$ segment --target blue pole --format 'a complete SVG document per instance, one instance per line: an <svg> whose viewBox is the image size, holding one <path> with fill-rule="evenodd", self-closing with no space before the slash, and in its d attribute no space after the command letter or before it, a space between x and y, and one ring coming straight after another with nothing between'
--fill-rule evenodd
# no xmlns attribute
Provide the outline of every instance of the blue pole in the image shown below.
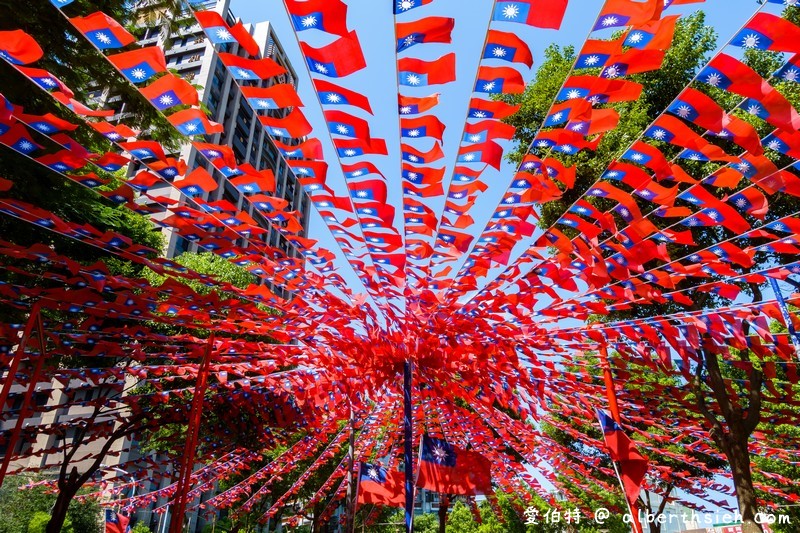
<svg viewBox="0 0 800 533"><path fill-rule="evenodd" d="M785 300L777 280L771 277L769 279L774 293L779 304L780 309L788 329L788 331L797 355L800 357L800 336L794 326Z"/></svg>
<svg viewBox="0 0 800 533"><path fill-rule="evenodd" d="M406 533L413 533L414 502L414 482L413 459L413 439L411 389L412 380L411 371L411 363L407 360L404 364L404 388L403 392L404 398L404 462L405 484L405 517Z"/></svg>

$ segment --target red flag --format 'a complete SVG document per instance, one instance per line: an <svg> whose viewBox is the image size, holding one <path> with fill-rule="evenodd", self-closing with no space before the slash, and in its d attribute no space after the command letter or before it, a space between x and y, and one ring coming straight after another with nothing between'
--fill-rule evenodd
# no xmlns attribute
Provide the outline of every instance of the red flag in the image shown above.
<svg viewBox="0 0 800 533"><path fill-rule="evenodd" d="M430 164L443 158L444 154L441 147L438 143L434 143L433 148L427 152L420 151L409 145L401 144L402 158L405 161L416 164Z"/></svg>
<svg viewBox="0 0 800 533"><path fill-rule="evenodd" d="M447 44L451 43L451 34L455 24L454 19L443 17L429 17L410 22L396 24L396 39L397 37L396 50L399 52L407 49L416 44L429 43L440 43Z"/></svg>
<svg viewBox="0 0 800 533"><path fill-rule="evenodd" d="M191 197L204 193L208 193L217 189L218 185L212 176L202 167L198 167L183 179L174 181L174 185L185 195Z"/></svg>
<svg viewBox="0 0 800 533"><path fill-rule="evenodd" d="M455 66L456 62L454 53L450 53L433 61L424 61L420 59L412 58L402 58L398 61L399 79L400 85L407 86L424 86L444 84L449 83L455 80Z"/></svg>
<svg viewBox="0 0 800 533"><path fill-rule="evenodd" d="M370 139L370 129L367 121L341 111L324 111L324 116L331 134L354 138Z"/></svg>
<svg viewBox="0 0 800 533"><path fill-rule="evenodd" d="M360 93L346 89L324 80L319 80L315 79L313 81L320 100L323 105L349 105L361 108L371 114L373 114L368 98Z"/></svg>
<svg viewBox="0 0 800 533"><path fill-rule="evenodd" d="M399 113L401 115L415 115L423 113L431 109L439 104L439 93L424 97L414 97L399 95L398 99Z"/></svg>
<svg viewBox="0 0 800 533"><path fill-rule="evenodd" d="M230 70L234 78L238 79L249 80L257 78L264 80L287 73L284 68L270 58L256 59L250 59L237 56L232 54L220 52L218 55L223 64Z"/></svg>
<svg viewBox="0 0 800 533"><path fill-rule="evenodd" d="M288 145L276 140L273 141L286 158L298 158L316 160L321 160L324 158L322 145L319 139L311 138L297 145L293 146Z"/></svg>
<svg viewBox="0 0 800 533"><path fill-rule="evenodd" d="M601 72L600 77L604 78L611 79L634 74L647 72L659 69L664 61L665 51L646 49L647 50L631 49L628 51L610 58L607 65Z"/></svg>
<svg viewBox="0 0 800 533"><path fill-rule="evenodd" d="M357 34L353 31L330 44L320 48L314 48L305 43L301 43L301 48L311 72L335 78L344 77L361 70L366 67L366 63Z"/></svg>
<svg viewBox="0 0 800 533"><path fill-rule="evenodd" d="M198 104L199 99L197 91L190 83L183 78L170 73L158 79L154 82L146 87L140 89L140 91L152 104L160 110L164 110L179 105L187 105L194 106Z"/></svg>
<svg viewBox="0 0 800 533"><path fill-rule="evenodd" d="M70 97L74 97L74 93L60 80L46 70L19 66L17 69L30 79L49 92L50 91L56 89L69 96ZM0 38L0 42L5 42Z"/></svg>
<svg viewBox="0 0 800 533"><path fill-rule="evenodd" d="M314 130L299 108L294 108L285 118L277 118L265 116L260 116L259 119L262 124L268 128L270 135L287 138L298 138L303 137L309 134Z"/></svg>
<svg viewBox="0 0 800 533"><path fill-rule="evenodd" d="M618 463L620 476L628 502L634 512L644 478L648 468L648 460L637 451L633 443L625 434L621 427L604 412L597 410L606 445L612 460Z"/></svg>
<svg viewBox="0 0 800 533"><path fill-rule="evenodd" d="M469 118L481 119L486 118L492 118L500 120L507 118L513 115L520 109L519 105L514 106L501 101L491 101L478 98L472 98L469 105Z"/></svg>
<svg viewBox="0 0 800 533"><path fill-rule="evenodd" d="M625 39L624 44L633 48L667 51L670 48L675 32L678 15L673 15L632 28Z"/></svg>
<svg viewBox="0 0 800 533"><path fill-rule="evenodd" d="M475 92L494 94L502 93L507 94L520 94L524 92L525 88L525 83L520 73L515 69L508 67L498 67L480 66L477 81L475 85Z"/></svg>
<svg viewBox="0 0 800 533"><path fill-rule="evenodd" d="M511 33L490 29L487 38L487 44L484 50L483 59L496 59L516 63L521 63L530 68L533 64L533 57L528 44L513 33Z"/></svg>
<svg viewBox="0 0 800 533"><path fill-rule="evenodd" d="M255 58L258 58L261 52L260 47L253 37L247 30L242 22L240 21L230 28L230 32L233 37L246 52L251 56Z"/></svg>
<svg viewBox="0 0 800 533"><path fill-rule="evenodd" d="M110 509L105 509L105 533L125 533L129 530L128 525L130 521L129 518Z"/></svg>
<svg viewBox="0 0 800 533"><path fill-rule="evenodd" d="M216 133L223 133L224 127L220 124L210 121L200 109L190 108L175 113L167 117L168 121L179 130L182 134L190 136L193 135L210 135Z"/></svg>
<svg viewBox="0 0 800 533"><path fill-rule="evenodd" d="M593 29L598 30L606 28L629 26L636 26L660 18L664 5L663 0L646 0L642 2L630 0L606 0Z"/></svg>
<svg viewBox="0 0 800 533"><path fill-rule="evenodd" d="M498 0L495 4L492 19L497 21L523 23L539 28L560 29L569 0Z"/></svg>
<svg viewBox="0 0 800 533"><path fill-rule="evenodd" d="M482 455L478 453L461 449L454 446L441 439L433 438L426 434L422 438L422 447L420 455L417 481L416 486L437 492L447 494L470 495L479 495L492 494L491 477L491 463ZM444 236L440 231L440 238Z"/></svg>
<svg viewBox="0 0 800 533"><path fill-rule="evenodd" d="M492 141L487 142L478 144L464 146L459 149L457 162L462 163L477 163L479 162L488 164L499 171L502 162L503 150L498 144Z"/></svg>
<svg viewBox="0 0 800 533"><path fill-rule="evenodd" d="M21 30L13 30L11 31L0 31L0 57L7 59L12 63L16 65L25 65L39 60L43 55L43 51L36 41L28 34Z"/></svg>
<svg viewBox="0 0 800 533"><path fill-rule="evenodd" d="M720 106L709 96L688 86L676 99L674 103L669 107L668 111L699 126L717 133L723 129L723 119L725 116L725 110Z"/></svg>
<svg viewBox="0 0 800 533"><path fill-rule="evenodd" d="M400 118L401 137L408 138L422 138L429 137L441 142L446 127L437 117L430 115L416 118Z"/></svg>
<svg viewBox="0 0 800 533"><path fill-rule="evenodd" d="M307 0L303 1L293 0L286 0L286 5L293 25L296 31L315 29L336 35L343 36L348 35L347 24L347 5L340 0Z"/></svg>
<svg viewBox="0 0 800 533"><path fill-rule="evenodd" d="M157 45L143 48L117 54L108 57L108 60L130 81L135 84L141 83L148 80L156 74L167 71L166 61L162 50Z"/></svg>
<svg viewBox="0 0 800 533"><path fill-rule="evenodd" d="M388 155L388 152L385 140L373 138L368 141L361 139L334 139L334 146L341 157L355 157L363 155Z"/></svg>
<svg viewBox="0 0 800 533"><path fill-rule="evenodd" d="M764 12L758 12L733 39L731 44L745 48L755 48L780 52L800 53L800 28L793 23L779 16Z"/></svg>
<svg viewBox="0 0 800 533"><path fill-rule="evenodd" d="M276 84L266 88L247 86L240 87L242 94L248 101L255 110L260 110L302 106L303 104L294 87L289 84Z"/></svg>
<svg viewBox="0 0 800 533"><path fill-rule="evenodd" d="M135 37L125 30L116 20L102 12L98 11L85 17L75 17L70 19L71 23L91 42L98 48L102 50L107 49L111 49L122 48L136 41Z"/></svg>
<svg viewBox="0 0 800 533"><path fill-rule="evenodd" d="M389 471L379 465L360 463L357 503L361 505L367 504L403 507L405 503L404 474L398 471Z"/></svg>

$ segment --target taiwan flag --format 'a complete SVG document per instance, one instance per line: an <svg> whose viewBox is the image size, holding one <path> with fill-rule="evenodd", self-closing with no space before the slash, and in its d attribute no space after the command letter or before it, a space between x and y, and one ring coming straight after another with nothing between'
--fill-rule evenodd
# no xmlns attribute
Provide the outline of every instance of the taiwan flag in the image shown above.
<svg viewBox="0 0 800 533"><path fill-rule="evenodd" d="M435 438L425 434L422 441L417 480L417 486L436 492L446 494L469 495L481 495L492 494L491 477L491 465L488 459L478 453L457 448L444 440Z"/></svg>
<svg viewBox="0 0 800 533"><path fill-rule="evenodd" d="M397 38L396 51L401 52L417 44L430 43L437 43L448 44L452 42L451 34L455 24L454 19L443 17L428 17L417 21L396 24L396 32Z"/></svg>
<svg viewBox="0 0 800 533"><path fill-rule="evenodd" d="M130 533L129 523L131 519L111 509L105 509L105 533Z"/></svg>
<svg viewBox="0 0 800 533"><path fill-rule="evenodd" d="M258 79L265 80L286 73L286 70L271 58L255 59L244 58L233 54L219 52L218 57L228 69L235 80L254 80Z"/></svg>
<svg viewBox="0 0 800 533"><path fill-rule="evenodd" d="M258 110L271 110L289 107L298 107L303 105L293 85L289 84L276 84L266 88L256 87L240 87L241 92L253 109Z"/></svg>
<svg viewBox="0 0 800 533"><path fill-rule="evenodd" d="M401 86L418 87L443 84L449 83L455 81L455 73L456 59L454 53L451 53L429 62L414 58L401 58L398 62L398 82Z"/></svg>
<svg viewBox="0 0 800 533"><path fill-rule="evenodd" d="M180 111L171 115L167 118L170 123L183 134L188 136L197 135L209 135L217 133L223 133L224 127L220 124L210 121L201 110L192 108Z"/></svg>
<svg viewBox="0 0 800 533"><path fill-rule="evenodd" d="M444 158L444 154L439 144L435 143L432 149L427 152L420 151L409 145L401 144L402 161L405 161L416 164L429 164Z"/></svg>
<svg viewBox="0 0 800 533"><path fill-rule="evenodd" d="M194 106L198 104L199 100L197 90L187 81L183 78L170 73L158 79L147 87L140 89L140 91L156 108L162 111L178 105L185 105Z"/></svg>
<svg viewBox="0 0 800 533"><path fill-rule="evenodd" d="M601 11L593 30L598 30L602 29L629 26L637 26L655 20L659 19L663 10L663 0L646 0L643 2L628 0L607 0Z"/></svg>
<svg viewBox="0 0 800 533"><path fill-rule="evenodd" d="M258 117L260 122L266 127L269 134L273 136L288 138L299 138L308 135L312 132L313 128L299 108L293 108L291 112L284 118L276 118L265 116Z"/></svg>
<svg viewBox="0 0 800 533"><path fill-rule="evenodd" d="M18 70L41 87L47 91L58 90L70 97L74 97L73 91L67 87L64 83L49 72L45 70L28 67L23 67L19 66ZM0 56L2 56L2 50L0 50ZM3 42L1 36L0 38L0 42Z"/></svg>
<svg viewBox="0 0 800 533"><path fill-rule="evenodd" d="M390 471L379 465L375 464L360 463L357 503L361 505L368 504L396 507L403 507L405 503L404 474L398 471Z"/></svg>
<svg viewBox="0 0 800 533"><path fill-rule="evenodd" d="M108 57L109 61L131 82L135 84L143 83L153 77L155 74L167 71L166 61L162 50L156 46L153 46L113 55Z"/></svg>
<svg viewBox="0 0 800 533"><path fill-rule="evenodd" d="M210 41L215 44L224 44L237 42L235 38L231 33L229 26L220 14L215 11L195 11L195 17Z"/></svg>
<svg viewBox="0 0 800 533"><path fill-rule="evenodd" d="M509 117L513 115L520 109L519 105L513 105L500 101L492 101L479 98L472 98L469 105L469 118L480 119L492 118L501 120Z"/></svg>
<svg viewBox="0 0 800 533"><path fill-rule="evenodd" d="M314 85L322 105L348 105L358 107L366 111L371 114L373 114L368 98L362 94L351 90L346 89L324 80L313 80Z"/></svg>
<svg viewBox="0 0 800 533"><path fill-rule="evenodd" d="M675 32L678 15L672 15L659 20L650 22L631 29L625 38L624 45L632 48L643 49L666 50L670 48Z"/></svg>
<svg viewBox="0 0 800 533"><path fill-rule="evenodd" d="M484 163L488 164L499 171L500 169L503 153L502 147L493 141L486 141L488 142L478 144L465 146L459 149L457 163Z"/></svg>
<svg viewBox="0 0 800 533"><path fill-rule="evenodd" d="M723 127L723 119L726 114L724 109L717 104L715 100L703 93L693 88L686 88L675 100L668 109L669 112L706 129L716 132L720 132Z"/></svg>
<svg viewBox="0 0 800 533"><path fill-rule="evenodd" d="M398 100L398 111L400 115L417 115L426 112L439 104L439 93L425 97L414 97L399 95Z"/></svg>
<svg viewBox="0 0 800 533"><path fill-rule="evenodd" d="M560 29L569 0L521 0L513 1L499 0L494 3L493 20L498 21L522 23L541 28Z"/></svg>
<svg viewBox="0 0 800 533"><path fill-rule="evenodd" d="M115 20L104 13L98 11L85 17L77 17L70 19L71 23L91 42L100 50L122 48L136 41L135 37L128 32Z"/></svg>
<svg viewBox="0 0 800 533"><path fill-rule="evenodd" d="M514 63L521 63L530 68L533 64L533 57L530 49L527 44L513 33L504 32L496 30L489 30L487 44L484 50L483 59L496 59Z"/></svg>
<svg viewBox="0 0 800 533"><path fill-rule="evenodd" d="M629 505L634 508L639 495L644 478L648 468L648 460L642 456L620 426L603 411L597 409L597 414L604 437L605 443L612 460L617 462L619 466L619 473Z"/></svg>
<svg viewBox="0 0 800 533"><path fill-rule="evenodd" d="M495 94L520 94L524 92L525 88L525 84L520 73L515 69L507 67L495 67L481 66L479 69L478 78L475 86L474 91L478 93Z"/></svg>
<svg viewBox="0 0 800 533"><path fill-rule="evenodd" d="M324 114L328 127L330 133L350 138L355 138L370 139L370 132L369 123L362 119L341 111L325 111Z"/></svg>
<svg viewBox="0 0 800 533"><path fill-rule="evenodd" d="M758 12L750 21L731 41L732 45L748 49L757 49L783 52L800 53L800 28L793 23L779 16L764 12Z"/></svg>
<svg viewBox="0 0 800 533"><path fill-rule="evenodd" d="M364 155L388 155L388 152L385 140L373 138L368 141L363 139L334 139L334 145L340 157L346 158L363 156Z"/></svg>
<svg viewBox="0 0 800 533"><path fill-rule="evenodd" d="M340 0L308 0L304 1L292 0L286 0L286 4L293 27L298 32L313 29L340 36L347 36L347 5Z"/></svg>
<svg viewBox="0 0 800 533"><path fill-rule="evenodd" d="M354 31L321 48L314 48L305 43L301 43L301 48L312 73L334 78L341 78L362 70L367 66L357 35Z"/></svg>
<svg viewBox="0 0 800 533"><path fill-rule="evenodd" d="M415 118L400 118L401 137L406 138L421 138L430 137L442 143L445 126L437 117L430 115Z"/></svg>
<svg viewBox="0 0 800 533"><path fill-rule="evenodd" d="M39 60L43 55L43 51L36 41L28 34L21 30L14 30L10 31L0 31L0 58L6 59L16 65L25 65Z"/></svg>

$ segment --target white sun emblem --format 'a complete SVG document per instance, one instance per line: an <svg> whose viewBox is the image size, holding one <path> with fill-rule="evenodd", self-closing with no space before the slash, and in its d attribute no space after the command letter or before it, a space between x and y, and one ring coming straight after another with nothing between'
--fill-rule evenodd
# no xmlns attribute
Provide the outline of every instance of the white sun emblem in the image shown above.
<svg viewBox="0 0 800 533"><path fill-rule="evenodd" d="M36 124L34 127L38 130L42 132L47 132L51 131L52 128L47 124L42 123L40 124Z"/></svg>
<svg viewBox="0 0 800 533"><path fill-rule="evenodd" d="M411 114L412 110L412 107L410 106L402 106L400 109L400 114Z"/></svg>
<svg viewBox="0 0 800 533"><path fill-rule="evenodd" d="M629 39L628 37L629 42L636 44L640 43L644 38L644 34L640 32L635 32L631 34L630 33Z"/></svg>
<svg viewBox="0 0 800 533"><path fill-rule="evenodd" d="M570 126L571 131L580 132L585 126L585 124L583 123L575 123Z"/></svg>
<svg viewBox="0 0 800 533"><path fill-rule="evenodd" d="M398 3L398 8L403 11L406 11L412 9L415 5L415 4L413 0L400 0Z"/></svg>
<svg viewBox="0 0 800 533"><path fill-rule="evenodd" d="M311 28L316 26L318 22L316 17L312 15L310 15L305 17L301 20L301 24L302 24L304 28Z"/></svg>
<svg viewBox="0 0 800 533"><path fill-rule="evenodd" d="M593 66L599 63L600 59L600 57L596 55L591 55L587 57L586 57L584 61L584 65L589 66Z"/></svg>
<svg viewBox="0 0 800 533"><path fill-rule="evenodd" d="M644 155L640 153L637 152L632 155L631 158L634 161L641 161L644 159Z"/></svg>
<svg viewBox="0 0 800 533"><path fill-rule="evenodd" d="M603 73L604 77L609 78L615 78L619 76L620 76L621 72L618 66L614 65L612 65L605 69Z"/></svg>
<svg viewBox="0 0 800 533"><path fill-rule="evenodd" d="M169 95L167 94L163 94L159 99L159 104L162 106L170 106L174 104L174 99Z"/></svg>
<svg viewBox="0 0 800 533"><path fill-rule="evenodd" d="M581 93L578 89L574 89L567 92L567 99L574 99L581 98Z"/></svg>
<svg viewBox="0 0 800 533"><path fill-rule="evenodd" d="M194 123L187 123L185 126L186 131L190 132L194 132L197 131L198 128L196 124Z"/></svg>
<svg viewBox="0 0 800 533"><path fill-rule="evenodd" d="M50 87L54 87L57 85L55 81L53 79L49 78L43 78L40 80L42 84L47 86Z"/></svg>
<svg viewBox="0 0 800 533"><path fill-rule="evenodd" d="M463 160L469 162L474 161L476 157L475 154L471 153L467 154L463 157Z"/></svg>
<svg viewBox="0 0 800 533"><path fill-rule="evenodd" d="M768 148L775 151L781 151L782 146L781 142L776 139L772 139L767 145L767 149Z"/></svg>
<svg viewBox="0 0 800 533"><path fill-rule="evenodd" d="M503 9L503 16L507 19L513 19L517 18L520 14L520 7L515 4L508 4Z"/></svg>
<svg viewBox="0 0 800 533"><path fill-rule="evenodd" d="M261 99L257 101L257 106L260 108L265 109L273 107L272 106L272 104L269 100Z"/></svg>
<svg viewBox="0 0 800 533"><path fill-rule="evenodd" d="M742 172L747 172L750 168L750 164L746 162L742 162L736 165L738 170Z"/></svg>
<svg viewBox="0 0 800 533"><path fill-rule="evenodd" d="M100 43L105 44L109 44L113 41L111 39L106 33L102 32L97 32L96 34L95 32L95 37Z"/></svg>
<svg viewBox="0 0 800 533"><path fill-rule="evenodd" d="M314 67L316 71L322 74L327 74L328 72L328 68L324 65L320 63L315 63Z"/></svg>
<svg viewBox="0 0 800 533"><path fill-rule="evenodd" d="M349 129L346 125L340 124L336 126L336 132L342 135L346 135L349 134Z"/></svg>
<svg viewBox="0 0 800 533"><path fill-rule="evenodd" d="M216 38L219 40L224 41L228 41L232 40L232 36L231 34L227 29L223 28L219 28L216 32Z"/></svg>
<svg viewBox="0 0 800 533"><path fill-rule="evenodd" d="M715 73L712 73L708 75L706 79L706 83L714 87L719 87L722 82L722 78L719 74Z"/></svg>
<svg viewBox="0 0 800 533"><path fill-rule="evenodd" d="M351 177L359 177L363 175L364 175L364 171L360 170L358 170L351 173Z"/></svg>
<svg viewBox="0 0 800 533"><path fill-rule="evenodd" d="M796 69L792 68L783 73L783 79L787 81L796 82L800 79L800 72Z"/></svg>
<svg viewBox="0 0 800 533"><path fill-rule="evenodd" d="M492 52L493 56L497 58L502 58L506 57L508 51L501 47L495 47Z"/></svg>
<svg viewBox="0 0 800 533"><path fill-rule="evenodd" d="M408 35L403 41L404 48L405 47L409 47L415 44L416 42L416 37L413 35Z"/></svg>
<svg viewBox="0 0 800 533"><path fill-rule="evenodd" d="M481 141L482 138L481 135L470 135L469 137L469 141L473 143L477 143Z"/></svg>
<svg viewBox="0 0 800 533"><path fill-rule="evenodd" d="M26 152L30 151L34 149L34 145L30 142L26 140L23 140L17 144L18 147L20 151Z"/></svg>
<svg viewBox="0 0 800 533"><path fill-rule="evenodd" d="M409 180L414 181L419 177L419 174L415 172L408 172L407 177Z"/></svg>
<svg viewBox="0 0 800 533"><path fill-rule="evenodd" d="M409 136L407 137L416 137L420 136L421 132L419 130L415 129L408 131L407 135Z"/></svg>
<svg viewBox="0 0 800 533"><path fill-rule="evenodd" d="M422 80L421 79L418 75L414 74L411 74L407 76L406 80L409 85L413 86L420 85Z"/></svg>
<svg viewBox="0 0 800 533"><path fill-rule="evenodd" d="M168 168L163 171L163 174L167 176L173 176L177 175L177 171L171 168Z"/></svg>
<svg viewBox="0 0 800 533"><path fill-rule="evenodd" d="M658 140L662 140L666 138L667 137L667 133L665 130L661 129L657 129L657 130L653 132L652 137Z"/></svg>
<svg viewBox="0 0 800 533"><path fill-rule="evenodd" d="M144 69L140 68L136 68L131 71L131 77L138 80L142 80L146 78L146 73Z"/></svg>
<svg viewBox="0 0 800 533"><path fill-rule="evenodd" d="M761 111L761 107L760 106L755 104L750 104L746 110L749 114L757 116Z"/></svg>
<svg viewBox="0 0 800 533"><path fill-rule="evenodd" d="M484 92L488 92L492 91L496 88L496 84L493 80L492 82L488 82L483 85L483 90Z"/></svg>
<svg viewBox="0 0 800 533"><path fill-rule="evenodd" d="M368 192L363 190L361 190L356 193L356 196L360 198L364 198L368 197Z"/></svg>
<svg viewBox="0 0 800 533"><path fill-rule="evenodd" d="M411 162L417 162L421 159L417 156L413 155L409 155L407 159Z"/></svg>
<svg viewBox="0 0 800 533"><path fill-rule="evenodd" d="M742 38L742 45L746 48L754 48L758 46L760 42L760 37L756 34L751 33Z"/></svg>
<svg viewBox="0 0 800 533"><path fill-rule="evenodd" d="M690 116L692 112L692 108L686 104L682 105L676 110L676 114L680 117L686 119Z"/></svg>
<svg viewBox="0 0 800 533"><path fill-rule="evenodd" d="M247 70L241 69L237 69L237 73L240 78L248 79L251 78L251 74Z"/></svg>
<svg viewBox="0 0 800 533"><path fill-rule="evenodd" d="M332 93L328 94L326 99L328 103L332 104L336 104L340 103L342 99L341 98L338 94L337 94Z"/></svg>
<svg viewBox="0 0 800 533"><path fill-rule="evenodd" d="M602 26L609 27L613 26L619 23L619 19L615 16L612 15L605 18L601 21Z"/></svg>
<svg viewBox="0 0 800 533"><path fill-rule="evenodd" d="M478 110L473 112L473 118L477 118L482 119L487 117L486 113Z"/></svg>
<svg viewBox="0 0 800 533"><path fill-rule="evenodd" d="M353 149L347 149L344 151L344 155L347 157L352 157L357 155L357 151Z"/></svg>
<svg viewBox="0 0 800 533"><path fill-rule="evenodd" d="M549 142L545 140L541 140L537 142L537 147L541 148L545 148L549 146Z"/></svg>
<svg viewBox="0 0 800 533"><path fill-rule="evenodd" d="M737 206L738 207L743 208L747 206L748 204L747 200L745 198L741 197L737 199L735 203Z"/></svg>

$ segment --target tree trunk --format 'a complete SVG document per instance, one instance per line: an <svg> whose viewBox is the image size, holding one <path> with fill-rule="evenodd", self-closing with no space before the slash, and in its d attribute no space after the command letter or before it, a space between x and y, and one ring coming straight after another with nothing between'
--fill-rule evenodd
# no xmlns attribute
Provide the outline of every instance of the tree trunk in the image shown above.
<svg viewBox="0 0 800 533"><path fill-rule="evenodd" d="M51 518L46 527L45 533L60 533L67 517L69 506L79 487L66 486L59 488L58 496L51 512Z"/></svg>
<svg viewBox="0 0 800 533"><path fill-rule="evenodd" d="M735 488L737 500L743 524L743 533L761 533L762 529L755 520L758 507L756 494L753 485L749 452L746 439L734 439L730 435L726 448L725 453L730 465Z"/></svg>
<svg viewBox="0 0 800 533"><path fill-rule="evenodd" d="M440 496L440 504L438 513L439 519L439 533L445 533L448 513L449 503L449 496L444 494Z"/></svg>

